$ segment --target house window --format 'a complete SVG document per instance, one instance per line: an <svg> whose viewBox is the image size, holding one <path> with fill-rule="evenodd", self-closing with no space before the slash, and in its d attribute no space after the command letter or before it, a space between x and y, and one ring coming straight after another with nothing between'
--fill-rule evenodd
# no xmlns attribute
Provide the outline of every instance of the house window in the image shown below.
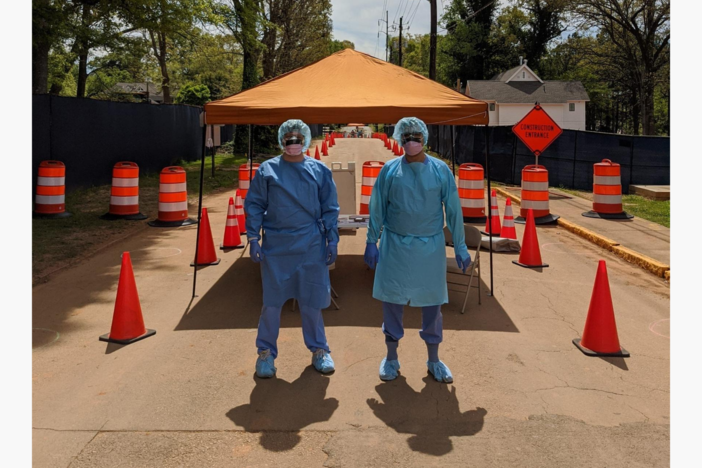
<svg viewBox="0 0 702 468"><path fill-rule="evenodd" d="M525 71L523 71L522 76L522 78L525 78Z"/></svg>
<svg viewBox="0 0 702 468"><path fill-rule="evenodd" d="M492 112L496 111L495 110L495 103L490 103L489 106L489 110Z"/></svg>
<svg viewBox="0 0 702 468"><path fill-rule="evenodd" d="M575 103L569 103L569 111L574 112L575 110Z"/></svg>

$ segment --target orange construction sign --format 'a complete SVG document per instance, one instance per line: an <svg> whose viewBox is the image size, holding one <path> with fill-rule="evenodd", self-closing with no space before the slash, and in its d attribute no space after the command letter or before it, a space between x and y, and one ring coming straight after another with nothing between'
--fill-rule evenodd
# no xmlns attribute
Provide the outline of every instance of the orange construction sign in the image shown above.
<svg viewBox="0 0 702 468"><path fill-rule="evenodd" d="M538 157L543 153L547 147L561 135L562 130L556 122L536 103L535 106L523 119L513 126L513 131L527 147L531 151Z"/></svg>

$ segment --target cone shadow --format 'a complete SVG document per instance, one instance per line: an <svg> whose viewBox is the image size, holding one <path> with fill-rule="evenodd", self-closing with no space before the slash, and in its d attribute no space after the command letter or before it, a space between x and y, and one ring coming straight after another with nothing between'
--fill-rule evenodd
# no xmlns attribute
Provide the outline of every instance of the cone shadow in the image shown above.
<svg viewBox="0 0 702 468"><path fill-rule="evenodd" d="M604 361L609 363L616 367L625 371L629 370L627 365L625 359L620 357L598 357Z"/></svg>
<svg viewBox="0 0 702 468"><path fill-rule="evenodd" d="M400 375L397 379L376 386L376 391L382 401L372 398L367 400L368 405L375 415L389 427L399 433L412 435L407 439L408 446L414 451L435 456L446 455L454 449L451 437L460 437L473 436L482 430L487 410L481 407L461 412L455 386L437 382L428 374L423 380L425 386L419 393L411 388L404 377Z"/></svg>
<svg viewBox="0 0 702 468"><path fill-rule="evenodd" d="M125 347L126 345L116 343L108 342L107 346L106 347L105 354L111 354Z"/></svg>

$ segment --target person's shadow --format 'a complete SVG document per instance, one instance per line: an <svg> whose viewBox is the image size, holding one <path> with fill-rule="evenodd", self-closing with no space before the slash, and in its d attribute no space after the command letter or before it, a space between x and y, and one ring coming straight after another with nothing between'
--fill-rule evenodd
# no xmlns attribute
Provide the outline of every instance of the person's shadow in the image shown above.
<svg viewBox="0 0 702 468"><path fill-rule="evenodd" d="M239 426L243 427L248 432L261 432L260 445L267 450L279 452L293 449L301 440L299 433L301 429L313 423L329 420L340 404L337 399L325 397L330 379L317 372L310 364L296 380L291 383L277 378L265 379L254 378L256 384L250 396L250 403L236 407L227 412L226 416Z"/></svg>
<svg viewBox="0 0 702 468"><path fill-rule="evenodd" d="M380 384L375 388L383 403L373 398L366 400L376 417L382 420L385 424L399 433L414 434L406 441L412 450L435 456L445 455L453 449L451 436L471 436L481 431L487 411L481 407L461 413L455 387L438 383L429 375L423 379L425 385L421 392L417 392L408 385L404 377L400 376L393 381Z"/></svg>

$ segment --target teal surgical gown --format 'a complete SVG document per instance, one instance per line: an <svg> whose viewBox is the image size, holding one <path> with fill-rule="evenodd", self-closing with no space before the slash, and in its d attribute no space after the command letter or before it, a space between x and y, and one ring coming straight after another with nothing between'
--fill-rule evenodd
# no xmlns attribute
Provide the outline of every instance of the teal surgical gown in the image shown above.
<svg viewBox="0 0 702 468"><path fill-rule="evenodd" d="M289 162L278 156L261 164L252 181L245 200L244 208L247 215L246 226L248 238L252 240L261 239L259 233L263 227L262 251L264 256L261 265L264 306L281 307L288 299L295 298L303 306L314 308L328 308L330 301L330 286L328 268L325 262L326 242L339 243L337 193L331 170L322 163L308 156L300 163Z"/></svg>
<svg viewBox="0 0 702 468"><path fill-rule="evenodd" d="M445 208L447 225L453 236L455 253L465 259L468 255L460 203L454 177L447 165L438 159L426 155L424 163L408 163L404 157L394 159L385 164L376 180L369 205L370 219L366 243L376 243L383 227L379 250L379 262L376 268L373 292L373 297L382 301L419 307L438 305L449 302L446 278L446 261L445 238L443 233Z"/></svg>

